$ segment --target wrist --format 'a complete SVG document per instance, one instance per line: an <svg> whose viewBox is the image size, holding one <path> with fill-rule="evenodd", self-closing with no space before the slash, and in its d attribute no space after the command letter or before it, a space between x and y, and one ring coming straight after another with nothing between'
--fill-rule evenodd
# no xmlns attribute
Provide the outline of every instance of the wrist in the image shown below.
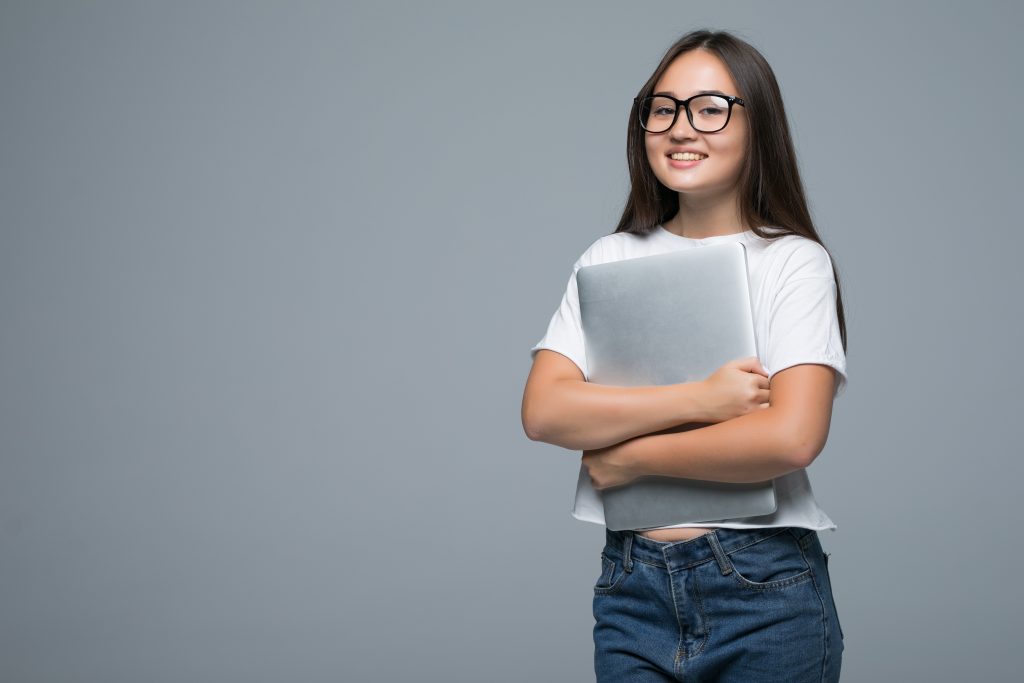
<svg viewBox="0 0 1024 683"><path fill-rule="evenodd" d="M680 406L680 412L677 416L679 424L698 422L702 423L709 422L706 408L703 399L705 393L706 385L704 380L677 384L681 395L676 405Z"/></svg>
<svg viewBox="0 0 1024 683"><path fill-rule="evenodd" d="M642 440L652 438L649 434L644 436L636 437L620 444L622 461L629 473L631 480L648 474L643 455Z"/></svg>

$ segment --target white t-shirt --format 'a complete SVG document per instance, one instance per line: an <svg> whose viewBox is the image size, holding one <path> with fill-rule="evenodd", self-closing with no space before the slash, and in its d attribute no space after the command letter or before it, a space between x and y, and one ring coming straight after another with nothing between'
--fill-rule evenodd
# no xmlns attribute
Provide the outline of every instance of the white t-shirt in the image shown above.
<svg viewBox="0 0 1024 683"><path fill-rule="evenodd" d="M816 363L831 366L837 371L836 396L844 391L846 384L846 361L840 334L835 300L836 286L829 254L819 243L799 235L786 235L772 239L759 238L752 230L700 239L679 236L659 225L647 235L620 232L603 236L591 244L573 266L565 294L550 321L544 337L531 349L531 358L540 349L556 350L574 362L589 382L575 273L582 266L618 261L732 241L743 241L746 250L757 354L770 379L776 372L797 364ZM793 526L819 530L837 530L837 526L816 503L805 467L774 479L778 506L775 512L767 515L674 525L662 528L689 527L747 528ZM585 467L581 464L572 514L577 520L605 524L600 492L593 488Z"/></svg>

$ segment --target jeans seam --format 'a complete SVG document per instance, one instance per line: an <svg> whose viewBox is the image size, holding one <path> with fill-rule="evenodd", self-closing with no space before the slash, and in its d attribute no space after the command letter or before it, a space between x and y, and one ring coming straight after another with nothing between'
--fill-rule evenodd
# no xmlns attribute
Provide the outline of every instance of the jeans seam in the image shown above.
<svg viewBox="0 0 1024 683"><path fill-rule="evenodd" d="M834 590L832 586L831 574L829 564L829 559L830 553L828 553L823 550L822 552L824 560L826 574L828 575L827 580L828 580L831 596L831 604L835 612L836 616L837 627L840 632L840 637L844 639L845 637L842 631L841 622L838 615L838 609L834 599Z"/></svg>
<svg viewBox="0 0 1024 683"><path fill-rule="evenodd" d="M596 594L603 595L610 595L616 593L625 579L629 576L629 573L620 568L619 571L619 576L608 586L603 586L595 585L593 589ZM613 560L615 569L619 567L619 563ZM615 570L613 567L613 576Z"/></svg>
<svg viewBox="0 0 1024 683"><path fill-rule="evenodd" d="M602 553L601 555L602 563L602 572L595 587L598 590L610 588L614 586L613 580L615 571L616 560ZM605 579L609 582L606 586L602 583Z"/></svg>
<svg viewBox="0 0 1024 683"><path fill-rule="evenodd" d="M813 565L811 568L811 579L822 608L822 620L823 650L821 676L822 683L825 683L829 664L830 646L827 619L827 611L819 584L820 578L813 571ZM806 556L805 549L801 546L800 551L808 565L811 566Z"/></svg>
<svg viewBox="0 0 1024 683"><path fill-rule="evenodd" d="M782 528L777 532L764 537L733 548L729 550L722 549L726 555L730 555L737 551L742 550L775 537L780 534L786 532L786 528Z"/></svg>
<svg viewBox="0 0 1024 683"><path fill-rule="evenodd" d="M689 656L693 657L701 653L710 639L712 631L711 623L704 610L703 603L703 597L700 590L699 572L692 572L693 585L696 598L697 606L704 629L704 636L696 650Z"/></svg>
<svg viewBox="0 0 1024 683"><path fill-rule="evenodd" d="M781 533L788 533L789 537L795 541L802 558L807 569L796 575L783 579L778 579L770 582L762 583L752 581L746 577L733 566L729 557L730 568L729 572L740 587L746 590L765 591L785 589L814 580L814 577L811 564L807 561L807 557L801 542L788 528L784 528ZM780 534L773 535L729 552L726 557L738 551L752 546L775 537Z"/></svg>
<svg viewBox="0 0 1024 683"><path fill-rule="evenodd" d="M666 560L666 573L672 598L672 604L674 613L677 621L678 637L677 648L674 659L674 672L678 677L679 671L680 663L685 654L683 646L684 635L682 621L679 613L672 572L668 567L668 563Z"/></svg>
<svg viewBox="0 0 1024 683"><path fill-rule="evenodd" d="M808 569L792 577L765 584L760 584L744 577L739 572L735 571L731 572L736 582L745 590L762 591L782 590L814 580L812 569Z"/></svg>

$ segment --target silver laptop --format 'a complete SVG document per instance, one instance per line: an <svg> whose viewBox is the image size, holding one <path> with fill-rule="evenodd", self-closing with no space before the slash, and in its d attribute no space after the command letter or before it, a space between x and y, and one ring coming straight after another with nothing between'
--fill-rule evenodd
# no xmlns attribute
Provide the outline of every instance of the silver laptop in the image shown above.
<svg viewBox="0 0 1024 683"><path fill-rule="evenodd" d="M590 382L620 386L662 385L703 380L728 361L757 355L745 249L741 242L732 242L578 268L577 283ZM627 484L599 491L607 527L613 530L644 529L687 523L709 522L774 513L777 505L773 482L735 483L646 475ZM665 430L671 432L707 426L700 422Z"/></svg>

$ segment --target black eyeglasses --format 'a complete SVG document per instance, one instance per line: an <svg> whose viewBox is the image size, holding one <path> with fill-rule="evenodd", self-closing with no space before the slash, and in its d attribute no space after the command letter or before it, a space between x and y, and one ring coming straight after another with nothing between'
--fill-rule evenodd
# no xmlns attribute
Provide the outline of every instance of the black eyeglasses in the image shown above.
<svg viewBox="0 0 1024 683"><path fill-rule="evenodd" d="M640 123L645 131L653 133L662 133L675 126L680 108L685 109L690 125L699 132L710 133L722 130L730 120L733 104L745 105L745 101L735 96L708 94L699 94L684 100L680 100L668 95L657 95L634 98L634 102L639 104L638 112Z"/></svg>

